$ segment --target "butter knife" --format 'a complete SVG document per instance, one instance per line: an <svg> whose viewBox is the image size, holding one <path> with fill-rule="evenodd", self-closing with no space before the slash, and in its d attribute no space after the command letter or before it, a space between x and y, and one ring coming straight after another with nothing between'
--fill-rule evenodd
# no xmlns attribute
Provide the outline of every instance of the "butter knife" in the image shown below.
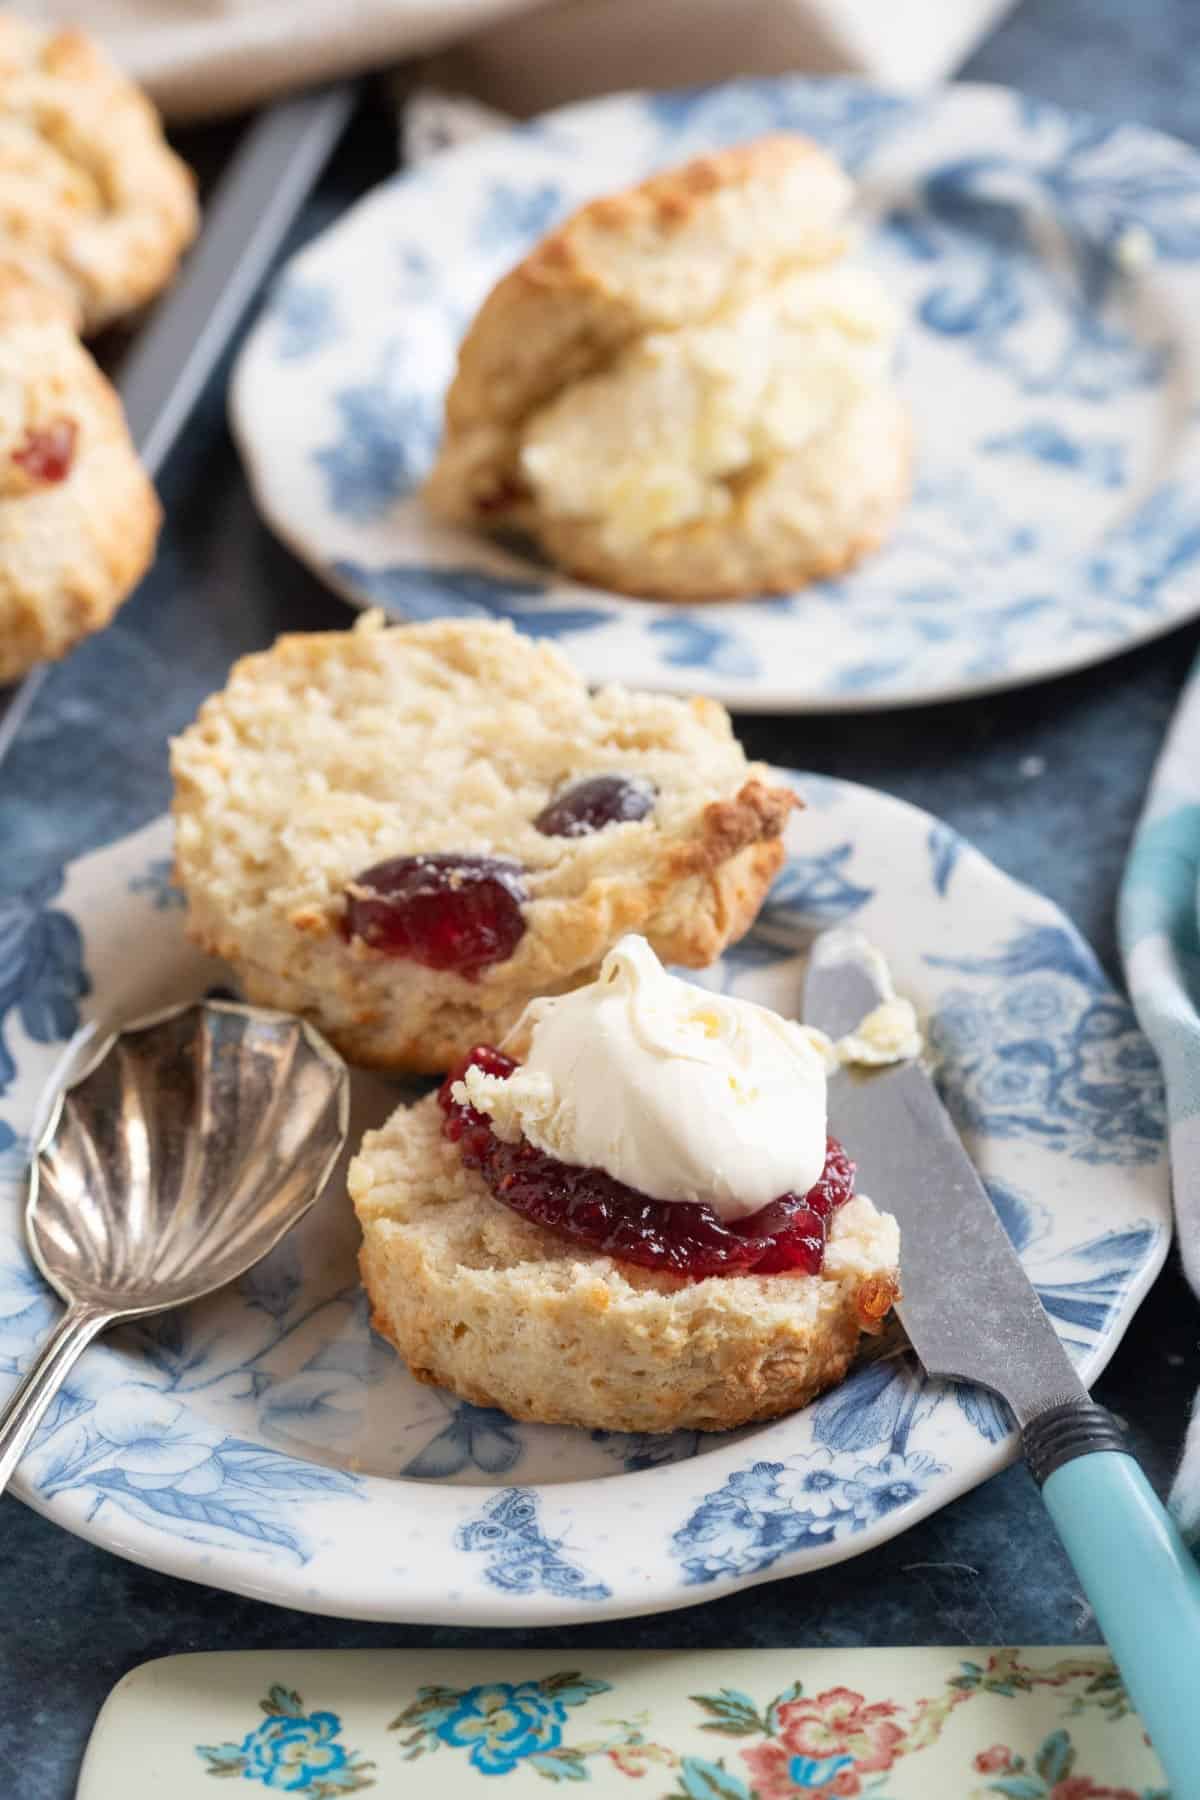
<svg viewBox="0 0 1200 1800"><path fill-rule="evenodd" d="M901 1322L928 1375L984 1385L1008 1403L1020 1430L1024 1455L1171 1784L1172 1800L1200 1798L1200 1569L1153 1490L1112 1415L1090 1399L1020 1262L928 1074L912 1061L871 1070L841 1070L829 1083L829 1128L857 1163L859 1188L896 1216L901 1230ZM805 1021L836 1039L850 1031L884 999L876 957L860 933L838 929L823 934L814 945L805 988Z"/></svg>

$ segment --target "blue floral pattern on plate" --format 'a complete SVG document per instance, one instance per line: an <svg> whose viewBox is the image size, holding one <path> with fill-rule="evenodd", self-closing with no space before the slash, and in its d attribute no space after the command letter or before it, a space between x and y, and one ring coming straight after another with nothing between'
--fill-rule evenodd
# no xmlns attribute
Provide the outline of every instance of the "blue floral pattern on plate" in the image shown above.
<svg viewBox="0 0 1200 1800"><path fill-rule="evenodd" d="M870 1546L1000 1466L1015 1450L1009 1419L986 1393L927 1381L895 1337L872 1343L844 1383L792 1418L724 1436L682 1432L663 1437L525 1425L418 1385L372 1330L356 1274L357 1231L341 1194L333 1193L236 1289L118 1334L89 1351L42 1425L18 1478L18 1491L69 1528L182 1575L340 1614L533 1624L668 1606ZM795 778L813 802L790 829L785 865L753 931L700 980L789 1011L800 993L806 949L816 931L850 918L886 951L900 989L914 996L941 1062L940 1077L999 1212L1069 1351L1090 1378L1102 1367L1167 1251L1170 1218L1159 1078L1127 1011L1086 946L1052 906L1012 883L939 823L895 800L825 778ZM25 1254L20 1227L23 1157L42 1093L78 1024L140 1014L211 989L213 965L186 946L180 909L164 898L170 830L164 819L0 907L7 1079L0 1144L0 1392L18 1379L58 1310ZM394 1086L356 1077L355 1110L370 1126L397 1104Z"/></svg>
<svg viewBox="0 0 1200 1800"><path fill-rule="evenodd" d="M347 598L405 616L498 616L563 642L588 677L711 692L745 709L845 710L958 695L1051 674L1115 653L1196 613L1199 593L1200 420L1186 387L1200 312L1200 160L1195 151L1142 128L1106 126L999 89L954 87L909 99L848 80L788 79L598 101L474 143L380 189L297 257L241 356L234 382L233 423L264 512L291 544ZM691 606L654 604L575 584L514 547L433 524L419 502L461 333L489 286L552 223L586 198L677 159L778 128L805 131L829 146L859 179L866 251L905 311L900 378L913 399L917 447L914 497L887 546L848 575L781 598Z"/></svg>

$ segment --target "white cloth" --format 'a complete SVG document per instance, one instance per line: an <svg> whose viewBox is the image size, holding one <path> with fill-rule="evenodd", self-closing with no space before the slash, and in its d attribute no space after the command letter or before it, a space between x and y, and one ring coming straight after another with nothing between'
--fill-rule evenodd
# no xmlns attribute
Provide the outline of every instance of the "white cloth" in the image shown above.
<svg viewBox="0 0 1200 1800"><path fill-rule="evenodd" d="M98 36L133 77L143 84L170 118L180 119L240 109L286 89L454 48L434 72L439 84L474 94L508 111L527 114L561 101L628 87L677 85L790 70L847 71L902 85L932 81L950 73L1013 0L779 0L17 0L17 9L44 23L78 24Z"/></svg>

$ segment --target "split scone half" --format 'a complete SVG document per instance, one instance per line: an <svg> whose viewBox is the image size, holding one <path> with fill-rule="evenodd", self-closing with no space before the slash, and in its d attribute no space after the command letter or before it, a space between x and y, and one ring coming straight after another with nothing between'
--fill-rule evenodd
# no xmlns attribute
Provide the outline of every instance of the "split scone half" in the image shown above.
<svg viewBox="0 0 1200 1800"><path fill-rule="evenodd" d="M726 1429L792 1412L844 1377L864 1332L877 1332L898 1290L899 1237L895 1221L861 1195L847 1202L834 1217L821 1274L720 1275L693 1283L584 1250L504 1209L443 1136L436 1096L431 1095L368 1135L349 1172L350 1190L363 1232L361 1267L376 1330L391 1341L417 1378L521 1420L636 1432Z"/></svg>
<svg viewBox="0 0 1200 1800"><path fill-rule="evenodd" d="M500 624L446 621L388 629L370 615L352 632L282 637L271 650L245 658L173 746L175 858L193 940L230 962L248 999L309 1017L351 1061L397 1072L439 1072L479 1039L497 1041L533 995L560 993L590 979L607 950L625 931L641 931L665 960L703 967L748 928L784 855L781 834L796 797L745 757L721 705L606 687L592 694L560 652Z"/></svg>
<svg viewBox="0 0 1200 1800"><path fill-rule="evenodd" d="M152 562L161 516L156 493L134 449L118 395L76 336L70 305L58 295L29 281L23 269L6 263L0 251L0 684L15 680L41 661L59 658L82 639L105 626Z"/></svg>
<svg viewBox="0 0 1200 1800"><path fill-rule="evenodd" d="M704 156L583 208L547 237L490 292L466 335L446 403L444 440L424 493L431 510L455 524L527 532L569 573L620 591L683 602L782 592L843 571L883 540L908 495L911 446L908 412L889 374L899 318L879 279L844 259L852 182L826 153L804 137L780 134Z"/></svg>
<svg viewBox="0 0 1200 1800"><path fill-rule="evenodd" d="M377 1330L390 1339L418 1378L523 1420L636 1432L726 1429L790 1412L844 1376L864 1331L878 1332L898 1292L899 1233L895 1221L853 1190L853 1166L826 1133L824 1055L806 1031L751 1003L712 994L664 972L644 940L628 936L613 948L591 986L533 1004L506 1041L513 1054L477 1047L435 1094L397 1113L366 1138L349 1171L349 1186L363 1232L361 1267Z"/></svg>

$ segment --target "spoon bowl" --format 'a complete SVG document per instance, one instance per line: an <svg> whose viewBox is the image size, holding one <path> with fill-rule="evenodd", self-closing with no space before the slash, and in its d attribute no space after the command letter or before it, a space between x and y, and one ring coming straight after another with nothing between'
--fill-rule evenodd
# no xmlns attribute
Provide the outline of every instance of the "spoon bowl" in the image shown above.
<svg viewBox="0 0 1200 1800"><path fill-rule="evenodd" d="M350 1080L344 1062L308 1023L286 1014L210 1000L171 1008L101 1040L52 1108L33 1160L25 1219L29 1247L43 1276L67 1304L67 1311L0 1417L0 1491L15 1467L50 1399L87 1342L108 1326L198 1299L244 1274L310 1209L327 1181L347 1136Z"/></svg>

